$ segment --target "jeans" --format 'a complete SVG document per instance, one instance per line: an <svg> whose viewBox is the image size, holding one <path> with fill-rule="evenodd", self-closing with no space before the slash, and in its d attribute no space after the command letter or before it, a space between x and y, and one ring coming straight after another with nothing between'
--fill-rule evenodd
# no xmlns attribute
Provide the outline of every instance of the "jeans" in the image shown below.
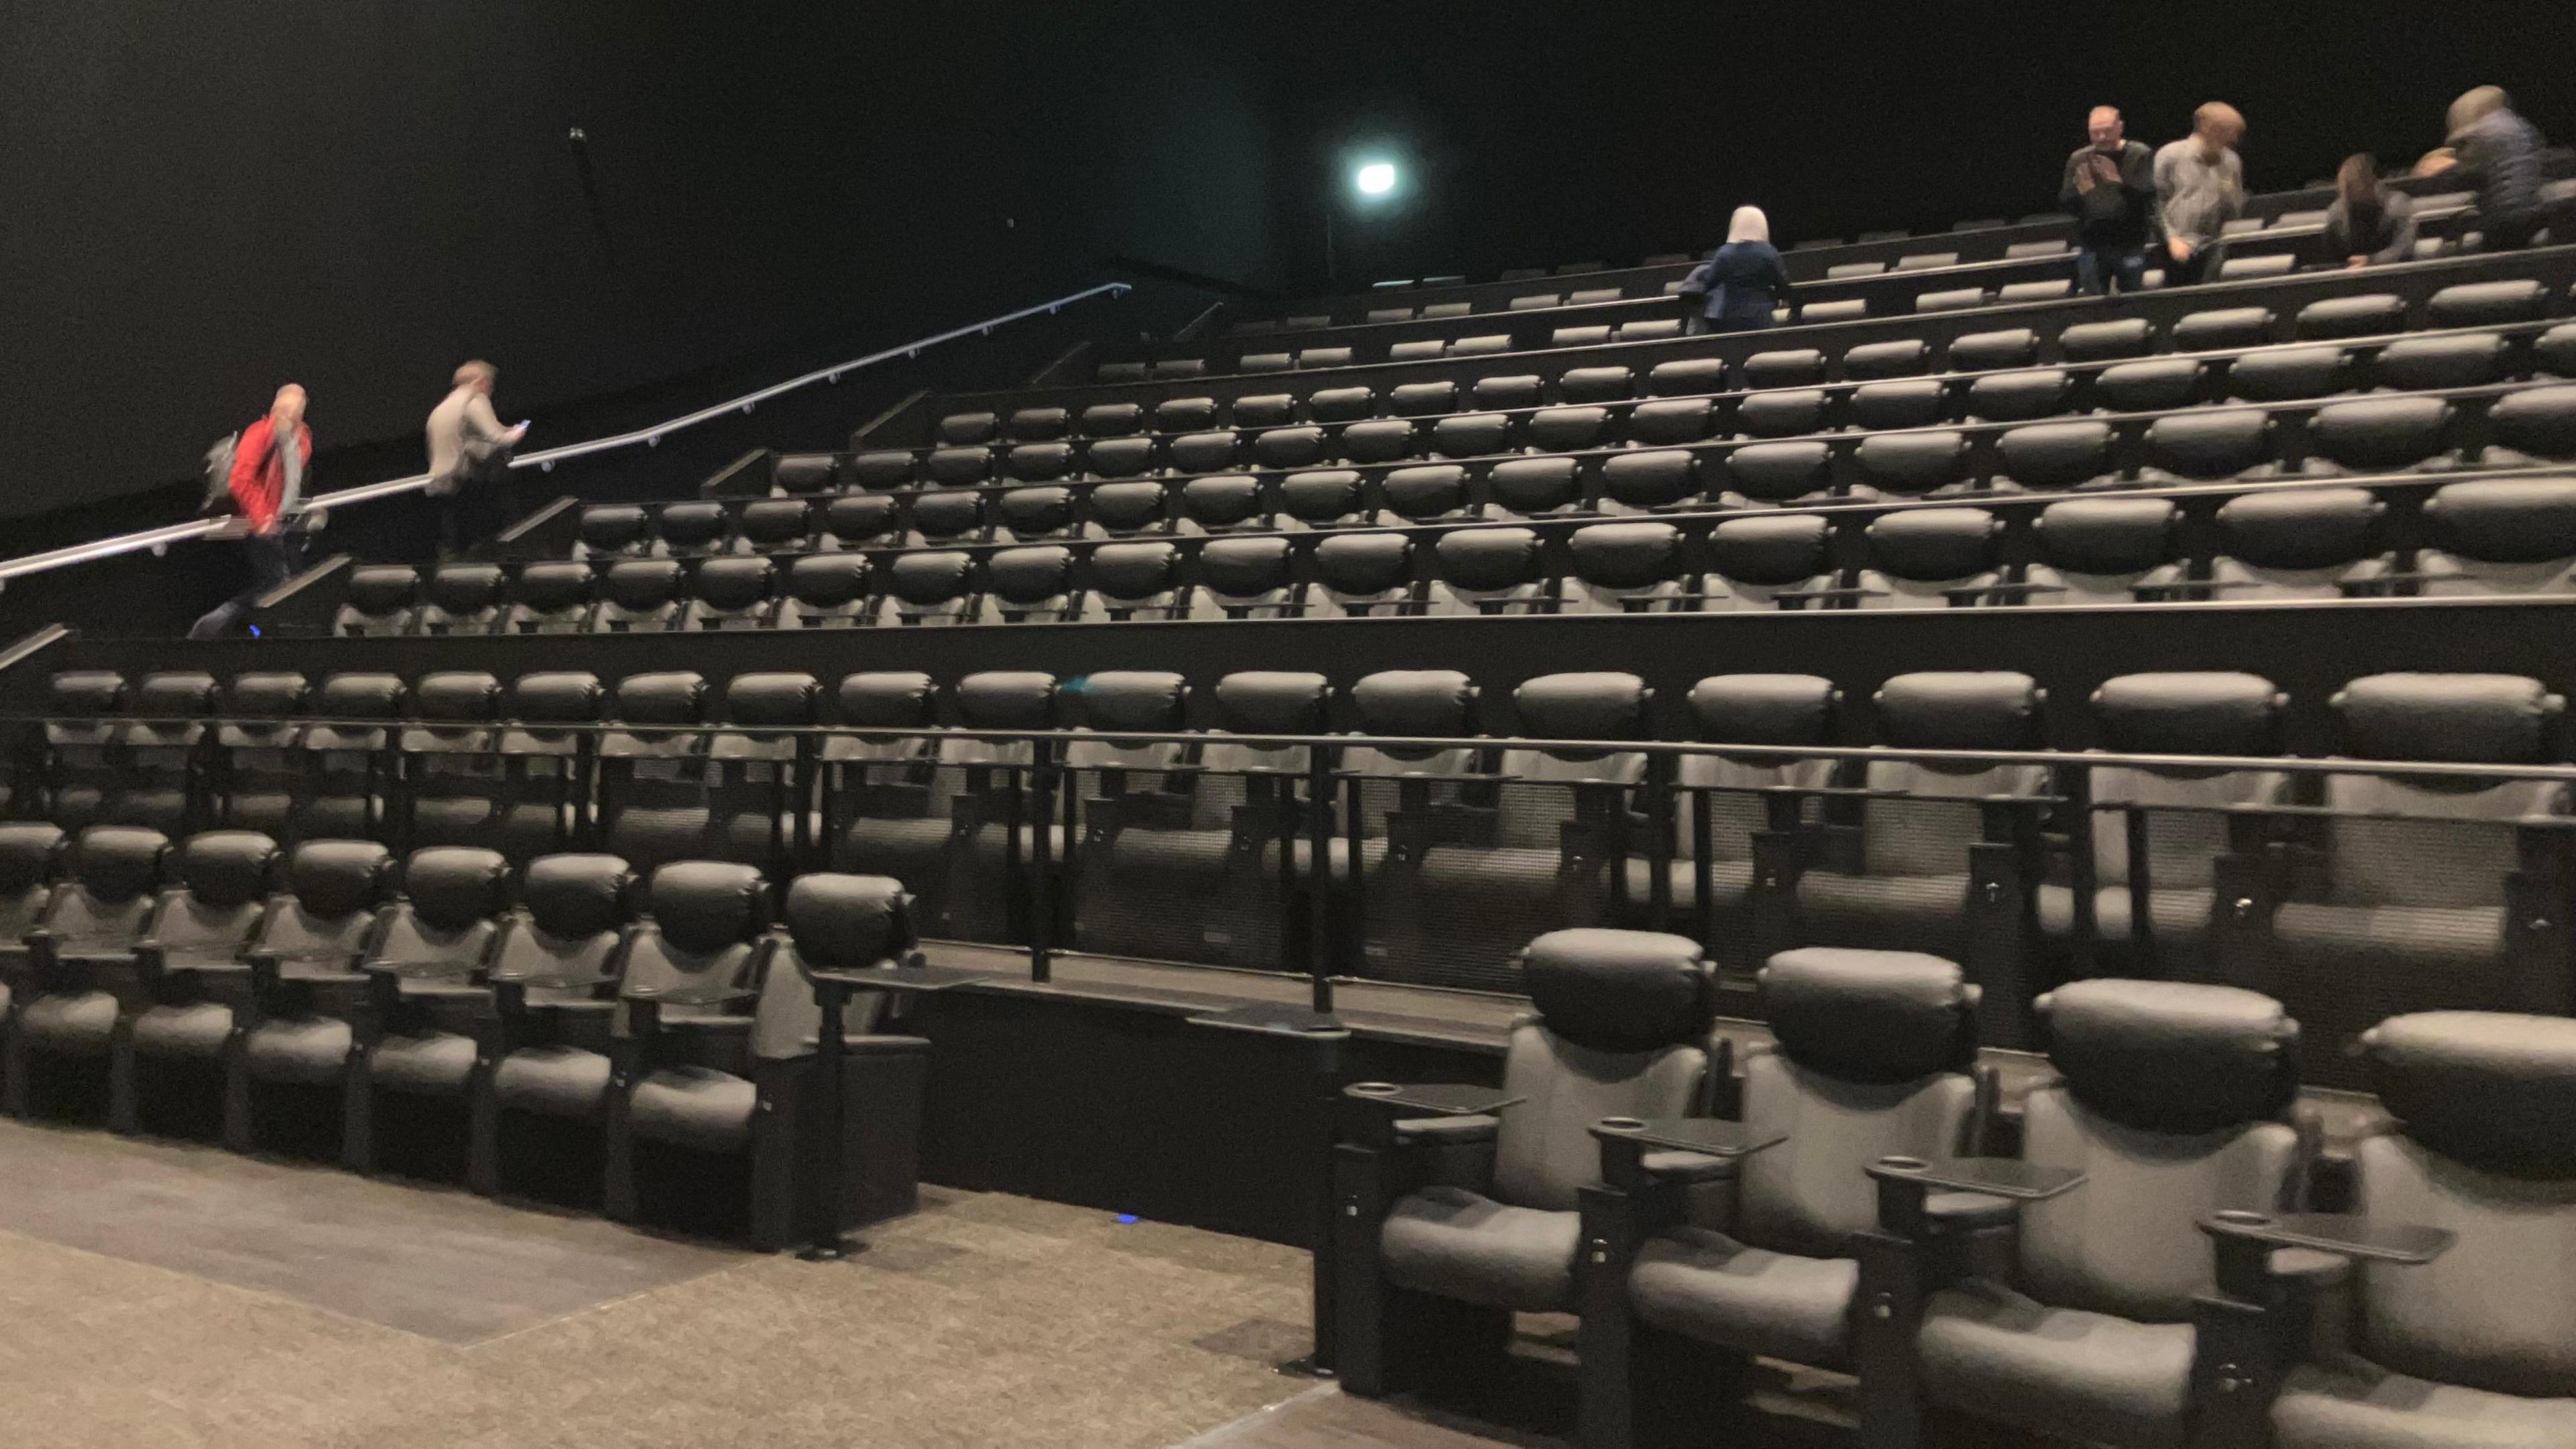
<svg viewBox="0 0 2576 1449"><path fill-rule="evenodd" d="M278 587L301 570L304 548L303 535L283 530L267 534L253 533L241 540L252 575L251 585L198 619L187 635L192 639L215 638L231 633L260 597Z"/></svg>
<svg viewBox="0 0 2576 1449"><path fill-rule="evenodd" d="M2107 295L2113 282L2123 294L2143 290L2146 262L2143 248L2134 246L2115 247L2079 249L2076 256L2077 273L2076 288L2079 293L2091 295Z"/></svg>
<svg viewBox="0 0 2576 1449"><path fill-rule="evenodd" d="M2166 288L2216 281L2225 256L2224 243L2213 241L2203 245L2187 259L2179 262L2172 260L2170 251L2163 252Z"/></svg>

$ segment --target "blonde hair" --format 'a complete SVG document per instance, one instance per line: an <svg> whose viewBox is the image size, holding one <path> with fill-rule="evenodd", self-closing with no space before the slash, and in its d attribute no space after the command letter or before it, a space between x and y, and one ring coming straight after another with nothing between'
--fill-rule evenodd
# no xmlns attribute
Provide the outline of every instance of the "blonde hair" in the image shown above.
<svg viewBox="0 0 2576 1449"><path fill-rule="evenodd" d="M453 385L461 387L476 382L492 383L497 381L497 368L488 362L477 360L471 360L459 366L453 375Z"/></svg>
<svg viewBox="0 0 2576 1449"><path fill-rule="evenodd" d="M2510 100L2503 88L2485 84L2465 92L2450 105L2447 115L2447 135L2454 138L2488 116L2510 108Z"/></svg>
<svg viewBox="0 0 2576 1449"><path fill-rule="evenodd" d="M1738 207L1733 214L1727 239L1730 244L1751 241L1769 242L1770 232L1766 214L1761 208L1747 205Z"/></svg>
<svg viewBox="0 0 2576 1449"><path fill-rule="evenodd" d="M2211 101L2196 108L2193 119L2195 132L2205 132L2222 127L2231 127L2241 135L2246 129L2246 123L2242 113L2228 103Z"/></svg>

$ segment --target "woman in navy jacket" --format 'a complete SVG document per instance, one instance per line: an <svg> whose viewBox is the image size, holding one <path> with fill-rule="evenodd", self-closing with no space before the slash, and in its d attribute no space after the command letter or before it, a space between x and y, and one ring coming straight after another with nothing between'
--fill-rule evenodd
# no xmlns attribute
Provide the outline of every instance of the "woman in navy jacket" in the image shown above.
<svg viewBox="0 0 2576 1449"><path fill-rule="evenodd" d="M1774 309L1787 303L1792 287L1777 250L1770 244L1767 217L1760 208L1745 205L1734 212L1726 244L1713 251L1705 262L1692 272L1682 287L1683 297L1701 301L1690 319L1692 333L1767 329L1772 323Z"/></svg>

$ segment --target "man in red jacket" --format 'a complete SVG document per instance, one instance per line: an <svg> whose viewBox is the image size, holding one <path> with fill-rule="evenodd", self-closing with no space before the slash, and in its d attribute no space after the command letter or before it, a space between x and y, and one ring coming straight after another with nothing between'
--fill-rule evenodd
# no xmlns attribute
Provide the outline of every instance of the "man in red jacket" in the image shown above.
<svg viewBox="0 0 2576 1449"><path fill-rule="evenodd" d="M300 385L289 383L278 390L268 415L245 428L236 442L228 488L250 531L243 541L252 576L251 586L200 618L189 632L193 639L228 634L257 599L291 577L300 566L301 536L287 531L286 522L307 488L312 450L311 432L304 422L307 394Z"/></svg>

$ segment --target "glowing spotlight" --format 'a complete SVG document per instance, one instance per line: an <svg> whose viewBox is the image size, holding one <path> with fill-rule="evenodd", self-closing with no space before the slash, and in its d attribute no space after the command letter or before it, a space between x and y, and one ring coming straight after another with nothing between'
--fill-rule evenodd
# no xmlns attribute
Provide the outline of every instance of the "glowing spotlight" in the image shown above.
<svg viewBox="0 0 2576 1449"><path fill-rule="evenodd" d="M1362 196L1377 197L1385 196L1394 190L1398 179L1397 169L1392 163L1380 161L1366 163L1358 167L1354 175L1354 186Z"/></svg>

